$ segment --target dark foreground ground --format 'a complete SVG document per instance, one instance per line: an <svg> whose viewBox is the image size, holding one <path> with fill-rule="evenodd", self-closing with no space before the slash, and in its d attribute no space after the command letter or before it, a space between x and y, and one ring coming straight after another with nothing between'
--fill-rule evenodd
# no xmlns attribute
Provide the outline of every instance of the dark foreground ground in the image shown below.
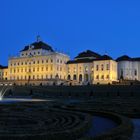
<svg viewBox="0 0 140 140"><path fill-rule="evenodd" d="M110 85L98 85L94 86L76 86L72 87L60 86L33 87L28 86L24 87L11 87L6 91L5 97L11 97L9 98L17 97L47 99L47 101L43 102L26 102L10 104L0 104L1 111L0 115L1 119L0 126L0 139L20 139L27 140L31 139L52 140L66 140L64 139L73 140L81 139L85 140L89 139L100 140L131 140L129 139L137 140L138 136L134 138L134 126L130 118L140 118L140 86L136 85L130 85L125 86L119 85L114 86ZM116 123L116 127L102 134L97 136L85 135L87 131L91 129L94 116L99 116L108 118ZM138 129L136 133L138 134Z"/></svg>

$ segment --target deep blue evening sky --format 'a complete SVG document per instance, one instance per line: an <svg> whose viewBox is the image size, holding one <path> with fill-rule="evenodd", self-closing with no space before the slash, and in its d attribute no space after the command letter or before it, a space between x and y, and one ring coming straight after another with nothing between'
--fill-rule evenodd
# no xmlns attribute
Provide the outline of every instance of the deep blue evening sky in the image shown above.
<svg viewBox="0 0 140 140"><path fill-rule="evenodd" d="M7 65L7 60L9 55L16 55L24 46L29 44L35 41L38 34L41 36L42 40L46 42L61 51L65 52L69 52L72 58L80 52L84 50L90 49L96 52L103 54L106 52L114 58L123 54L127 54L133 57L140 56L140 0L1 0L0 3L0 64Z"/></svg>

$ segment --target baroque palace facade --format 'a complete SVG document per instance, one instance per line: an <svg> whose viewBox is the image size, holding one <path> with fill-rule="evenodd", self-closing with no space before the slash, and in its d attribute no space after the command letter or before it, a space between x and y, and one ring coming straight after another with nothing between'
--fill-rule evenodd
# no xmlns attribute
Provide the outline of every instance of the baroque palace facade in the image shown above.
<svg viewBox="0 0 140 140"><path fill-rule="evenodd" d="M40 40L39 36L36 42L29 45L25 46L23 50L21 50L19 56L9 58L7 67L0 66L0 84L6 83L7 84L12 84L23 85L27 84L36 85L47 85L58 84L70 85L68 84L76 85L99 84L110 84L114 82L118 82L119 79L136 80L140 80L140 58L132 58L125 56L119 57L115 62L110 56L106 55L101 55L92 51L88 50L80 53L76 56L74 60L70 60L70 58L68 55L54 51L52 47Z"/></svg>

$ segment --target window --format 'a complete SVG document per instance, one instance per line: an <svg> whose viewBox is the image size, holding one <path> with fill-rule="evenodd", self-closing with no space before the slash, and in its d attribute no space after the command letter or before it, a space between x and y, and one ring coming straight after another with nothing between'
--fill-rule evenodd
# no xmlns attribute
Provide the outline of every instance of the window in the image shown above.
<svg viewBox="0 0 140 140"><path fill-rule="evenodd" d="M100 70L99 69L99 66L97 64L96 66L96 71Z"/></svg>
<svg viewBox="0 0 140 140"><path fill-rule="evenodd" d="M85 70L87 73L88 71L88 67L86 65Z"/></svg>
<svg viewBox="0 0 140 140"><path fill-rule="evenodd" d="M101 68L102 72L104 69L104 65L102 63Z"/></svg>
<svg viewBox="0 0 140 140"><path fill-rule="evenodd" d="M96 77L97 81L99 79L99 75L97 75Z"/></svg>
<svg viewBox="0 0 140 140"><path fill-rule="evenodd" d="M71 80L71 76L69 75L68 74L67 80Z"/></svg>
<svg viewBox="0 0 140 140"><path fill-rule="evenodd" d="M104 79L104 75L102 75L101 77L102 81Z"/></svg>
<svg viewBox="0 0 140 140"><path fill-rule="evenodd" d="M42 68L42 72L44 70L43 66Z"/></svg>
<svg viewBox="0 0 140 140"><path fill-rule="evenodd" d="M75 74L73 77L73 80L77 80L77 76Z"/></svg>
<svg viewBox="0 0 140 140"><path fill-rule="evenodd" d="M135 68L134 75L137 76L137 70Z"/></svg>
<svg viewBox="0 0 140 140"><path fill-rule="evenodd" d="M76 72L76 68L74 68L74 74Z"/></svg>
<svg viewBox="0 0 140 140"><path fill-rule="evenodd" d="M48 71L48 65L46 68L46 71Z"/></svg>
<svg viewBox="0 0 140 140"><path fill-rule="evenodd" d="M106 65L106 70L109 70L109 64Z"/></svg>
<svg viewBox="0 0 140 140"><path fill-rule="evenodd" d="M106 79L109 79L109 75L108 76L107 74Z"/></svg>

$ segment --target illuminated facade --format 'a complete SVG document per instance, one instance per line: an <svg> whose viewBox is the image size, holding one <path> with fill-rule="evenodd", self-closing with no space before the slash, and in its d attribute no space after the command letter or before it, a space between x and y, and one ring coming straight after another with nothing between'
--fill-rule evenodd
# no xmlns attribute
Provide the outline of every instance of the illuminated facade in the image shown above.
<svg viewBox="0 0 140 140"><path fill-rule="evenodd" d="M1 70L3 71L2 79L14 82L16 84L22 85L27 84L32 84L36 85L41 84L52 84L57 81L62 81L66 79L66 64L69 59L69 56L65 54L56 52L52 49L52 47L45 43L37 39L37 41L27 46L22 50L20 51L20 55L17 57L13 57L9 58L8 65L8 67L9 68Z"/></svg>
<svg viewBox="0 0 140 140"><path fill-rule="evenodd" d="M96 53L89 50L86 51L81 53L73 60L68 61L67 64L68 65L67 70L67 75L68 80L72 80L76 85L76 83L79 84L106 84L110 83L110 85L113 81L117 81L117 62L115 61L110 57L106 55L104 55L102 56Z"/></svg>

